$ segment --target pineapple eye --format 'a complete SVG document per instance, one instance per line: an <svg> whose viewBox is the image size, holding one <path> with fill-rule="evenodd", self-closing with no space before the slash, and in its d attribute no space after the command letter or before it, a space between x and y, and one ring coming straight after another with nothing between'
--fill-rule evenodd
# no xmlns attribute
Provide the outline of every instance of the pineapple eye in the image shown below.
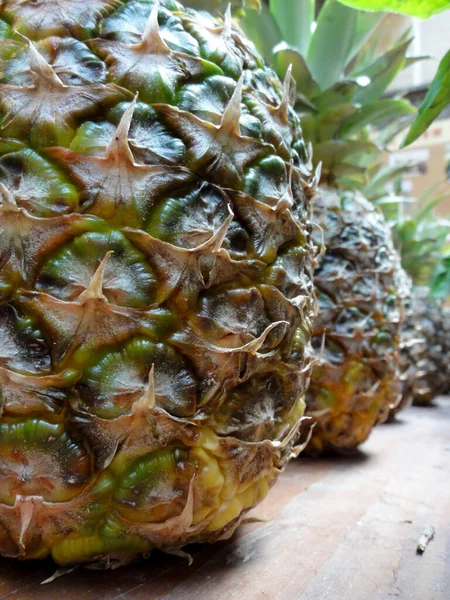
<svg viewBox="0 0 450 600"><path fill-rule="evenodd" d="M51 293L56 297L66 300L75 300L86 288L93 276L100 262L108 251L113 252L106 269L104 279L103 292L110 302L119 305L135 307L146 307L152 304L157 285L155 277L143 254L139 251L118 231L111 230L107 233L100 233L90 232L77 237L60 249L52 256L45 261L40 271L36 284L37 289Z"/></svg>
<svg viewBox="0 0 450 600"><path fill-rule="evenodd" d="M13 152L7 152L0 159L0 181L12 191L18 205L24 208L33 215L39 217L49 217L71 212L78 206L78 193L75 186L69 182L62 170L31 149L23 149Z"/></svg>
<svg viewBox="0 0 450 600"><path fill-rule="evenodd" d="M244 191L255 198L272 206L276 203L280 196L284 194L288 182L286 164L280 157L273 155L260 160L255 166L248 169L245 178Z"/></svg>
<svg viewBox="0 0 450 600"><path fill-rule="evenodd" d="M197 383L186 360L168 345L157 343L145 338L137 338L125 344L121 350L106 349L91 359L91 364L85 368L83 374L78 383L79 396L89 405L90 412L102 418L111 419L130 412L133 404L142 394L147 384L150 369L154 364L154 379L156 403L170 413L180 417L185 417L194 414L197 401Z"/></svg>

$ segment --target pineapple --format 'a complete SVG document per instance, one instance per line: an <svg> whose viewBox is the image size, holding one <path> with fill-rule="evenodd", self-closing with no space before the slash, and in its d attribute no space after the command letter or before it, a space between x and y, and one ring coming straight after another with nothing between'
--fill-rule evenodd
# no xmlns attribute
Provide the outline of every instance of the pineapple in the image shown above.
<svg viewBox="0 0 450 600"><path fill-rule="evenodd" d="M402 262L414 285L414 289L403 327L404 342L401 357L403 377L402 401L393 413L413 402L421 405L428 404L438 395L446 392L449 388L450 329L449 310L443 303L443 298L432 297L433 293L440 295L446 291L444 272L440 272L445 268L445 243L450 224L448 219L437 217L433 210L443 197L437 196L427 201L426 196L419 200L417 208L408 215L404 215L403 204L392 204L397 210L387 212L393 224L394 242L401 253Z"/></svg>
<svg viewBox="0 0 450 600"><path fill-rule="evenodd" d="M232 22L229 11L222 22L170 0L3 0L0 12L1 55L0 226L0 554L28 559L50 556L61 565L84 562L113 567L157 549L177 553L187 542L210 542L231 536L246 512L264 498L290 456L299 450L293 445L304 411L304 396L313 360L310 338L315 306L312 278L315 250L309 219L314 182L298 119L291 105L292 87L289 72L282 84Z"/></svg>
<svg viewBox="0 0 450 600"><path fill-rule="evenodd" d="M366 440L375 424L386 420L390 409L400 401L401 387L399 364L400 327L403 316L403 302L408 290L389 228L382 214L357 191L370 182L370 167L380 156L391 129L387 122L396 117L395 130L399 122L415 113L413 107L403 99L379 99L396 74L406 63L405 54L410 41L402 40L384 55L376 55L376 45L366 42L378 24L381 17L344 7L334 0L327 0L320 11L315 31L304 22L311 18L310 3L305 2L304 10L294 2L282 8L275 0L262 14L268 30L258 35L258 16L249 12L243 23L244 28L281 75L292 62L292 72L297 82L296 106L305 138L313 147L314 165L322 164L320 186L314 203L315 239L319 243L323 235L325 253L315 272L315 283L320 313L314 323L314 343L317 359L307 397L307 414L313 418L316 425L307 450L314 455L328 450L351 451ZM368 131L368 126L387 124L375 141ZM297 35L292 26L295 13L303 24ZM287 39L281 41L283 31Z"/></svg>
<svg viewBox="0 0 450 600"><path fill-rule="evenodd" d="M417 405L428 405L440 394L448 393L450 377L450 310L444 306L440 300L429 297L429 289L425 287L416 287L413 296L412 309L405 320L405 328L417 342L407 344L403 351L403 361L409 373L403 392L403 403L412 402Z"/></svg>
<svg viewBox="0 0 450 600"><path fill-rule="evenodd" d="M408 293L399 260L383 216L359 193L321 188L314 213L315 222L322 228L326 251L315 273L315 284L320 312L313 325L313 342L318 356L307 395L307 412L317 423L308 448L309 452L316 454L329 449L346 452L351 451L367 439L375 424L386 420L390 410L401 400L401 374L399 366L400 332L403 315L403 300Z"/></svg>

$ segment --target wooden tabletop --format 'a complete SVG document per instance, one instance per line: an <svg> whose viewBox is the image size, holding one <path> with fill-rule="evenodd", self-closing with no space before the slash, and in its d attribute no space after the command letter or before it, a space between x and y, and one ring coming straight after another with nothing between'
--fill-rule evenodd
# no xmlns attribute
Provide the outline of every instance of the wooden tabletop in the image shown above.
<svg viewBox="0 0 450 600"><path fill-rule="evenodd" d="M302 458L292 461L266 501L250 514L265 521L245 524L230 541L211 546L196 546L188 549L195 560L191 568L182 559L158 554L138 564L107 572L79 569L45 585L39 584L56 570L50 562L22 562L0 559L0 600L370 600L450 600L450 399L442 398L436 407L410 409L400 416L397 423L379 426L364 447L364 451L353 457L330 457L318 460ZM435 536L421 556L416 553L418 540L424 529L430 525L435 527Z"/></svg>

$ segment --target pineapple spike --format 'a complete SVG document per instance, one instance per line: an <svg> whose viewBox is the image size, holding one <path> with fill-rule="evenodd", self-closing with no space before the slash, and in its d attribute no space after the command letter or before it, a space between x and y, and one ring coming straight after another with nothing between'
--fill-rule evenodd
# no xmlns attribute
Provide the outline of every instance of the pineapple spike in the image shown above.
<svg viewBox="0 0 450 600"><path fill-rule="evenodd" d="M292 191L292 178L293 170L292 167L289 171L288 184L285 191L282 196L279 200L274 210L279 210L288 209L292 207L294 202Z"/></svg>
<svg viewBox="0 0 450 600"><path fill-rule="evenodd" d="M314 429L317 423L315 422L314 421L308 431L306 441L293 447L290 456L292 458L297 458L302 451L306 448L310 441L311 440ZM307 418L309 417L304 417Z"/></svg>
<svg viewBox="0 0 450 600"><path fill-rule="evenodd" d="M237 83L232 96L223 114L220 128L223 130L227 130L231 133L239 136L241 135L239 123L241 115L241 105L244 74L242 74Z"/></svg>
<svg viewBox="0 0 450 600"><path fill-rule="evenodd" d="M322 171L322 162L319 162L315 170L313 178L311 183L311 187L315 190L318 188L320 183Z"/></svg>
<svg viewBox="0 0 450 600"><path fill-rule="evenodd" d="M303 421L312 419L306 416L301 418L289 431L287 435L281 440L276 440L271 442L271 446L274 448L284 449L296 436L298 432Z"/></svg>
<svg viewBox="0 0 450 600"><path fill-rule="evenodd" d="M97 269L87 287L85 291L81 293L79 297L79 301L85 302L91 299L98 299L107 300L103 293L103 287L104 271L107 263L110 257L113 253L113 251L108 251L105 256L100 263Z"/></svg>
<svg viewBox="0 0 450 600"><path fill-rule="evenodd" d="M6 188L4 184L0 183L0 194L1 204L0 206L2 214L8 213L16 213L21 212L12 193Z"/></svg>
<svg viewBox="0 0 450 600"><path fill-rule="evenodd" d="M232 28L232 21L231 4L229 3L225 12L224 18L224 22L222 30L222 36L225 40L231 36Z"/></svg>
<svg viewBox="0 0 450 600"><path fill-rule="evenodd" d="M281 101L277 109L277 113L282 121L288 123L288 111L290 103L291 90L292 74L292 64L290 64L286 72L283 84L283 96Z"/></svg>
<svg viewBox="0 0 450 600"><path fill-rule="evenodd" d="M24 538L29 528L34 512L35 505L34 502L35 499L42 501L42 497L36 497L30 496L30 497L18 495L16 498L16 505L20 503L20 531L19 535L18 544L21 549L24 553L26 549L24 542Z"/></svg>
<svg viewBox="0 0 450 600"><path fill-rule="evenodd" d="M240 352L244 352L252 355L256 355L264 343L269 333L274 329L280 325L289 325L289 322L282 320L273 323L266 328L260 336L250 342L239 347L231 348L226 348L214 346L214 350L224 354L232 354Z"/></svg>
<svg viewBox="0 0 450 600"><path fill-rule="evenodd" d="M145 389L141 397L133 403L132 411L134 415L139 412L145 412L143 413L151 412L155 408L156 404L155 392L154 383L154 364L152 364L149 374L149 379L148 384Z"/></svg>
<svg viewBox="0 0 450 600"><path fill-rule="evenodd" d="M154 5L151 11L145 26L141 42L136 45L147 53L156 54L168 54L172 51L163 39L161 35L158 19L159 1L157 0Z"/></svg>
<svg viewBox="0 0 450 600"><path fill-rule="evenodd" d="M59 88L60 89L65 88L64 84L55 72L53 68L37 50L31 40L30 40L18 32L17 32L19 36L23 38L27 43L29 47L30 57L30 68L32 73L33 83L37 86L40 84L51 89Z"/></svg>
<svg viewBox="0 0 450 600"><path fill-rule="evenodd" d="M227 218L217 231L213 233L211 237L202 244L191 250L191 252L200 252L206 250L213 253L219 251L223 243L223 242L234 216L234 214L230 206L228 205L229 214Z"/></svg>
<svg viewBox="0 0 450 600"><path fill-rule="evenodd" d="M133 100L122 116L112 139L105 152L105 159L113 158L120 154L130 163L134 164L134 158L129 145L128 136L134 111L138 96L138 93L136 93Z"/></svg>
<svg viewBox="0 0 450 600"><path fill-rule="evenodd" d="M312 171L313 165L312 161L313 157L313 146L311 142L307 142L309 143L306 146L307 168Z"/></svg>

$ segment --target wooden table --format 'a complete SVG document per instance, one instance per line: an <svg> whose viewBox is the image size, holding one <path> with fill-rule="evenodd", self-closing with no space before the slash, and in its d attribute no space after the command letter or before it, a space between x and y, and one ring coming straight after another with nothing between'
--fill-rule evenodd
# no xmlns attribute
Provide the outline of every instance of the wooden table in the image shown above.
<svg viewBox="0 0 450 600"><path fill-rule="evenodd" d="M155 554L150 560L111 572L77 570L47 585L39 584L55 570L50 562L22 562L0 559L0 600L272 600L450 600L450 399L444 398L435 408L411 408L395 423L378 427L360 454L353 457L334 457L318 460L302 458L292 462L265 502L250 514L266 522L245 524L232 540L212 546L194 547L190 549L195 561L190 568L182 559ZM423 555L416 554L417 540L427 525L436 527L436 534Z"/></svg>

